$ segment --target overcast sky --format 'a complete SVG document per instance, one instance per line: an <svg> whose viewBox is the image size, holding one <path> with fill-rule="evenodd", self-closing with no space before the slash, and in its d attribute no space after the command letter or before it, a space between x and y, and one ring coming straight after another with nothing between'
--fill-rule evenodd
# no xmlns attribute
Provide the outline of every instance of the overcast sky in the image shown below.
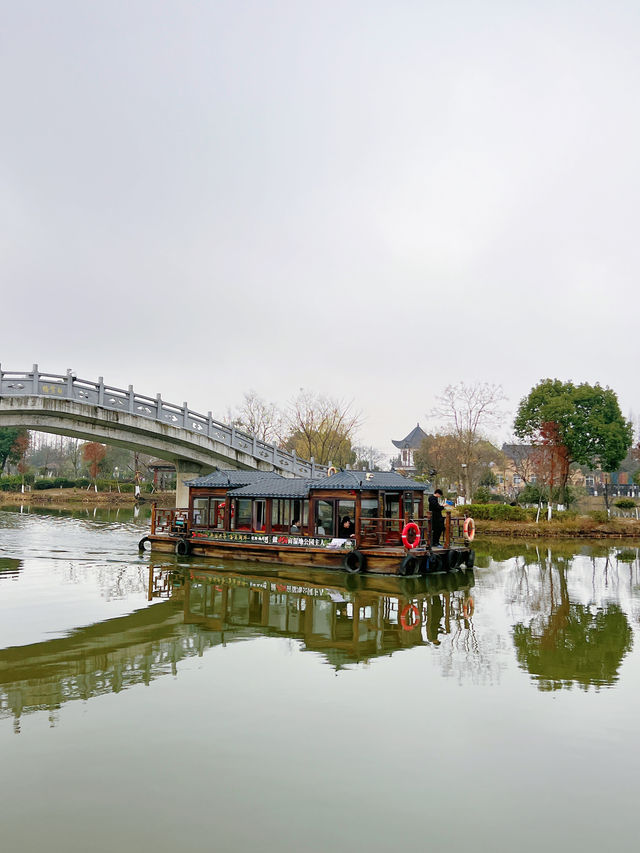
<svg viewBox="0 0 640 853"><path fill-rule="evenodd" d="M4 2L0 6L0 74L2 129L0 136L0 361L4 369L74 370L82 378L104 380L222 416L249 388L282 405L304 388L352 401L365 417L360 439L386 452L431 411L435 396L449 383L483 381L503 384L511 411L535 383L547 376L606 384L618 392L623 413L640 412L638 373L638 268L640 4L631 2L360 0L265 0Z"/></svg>

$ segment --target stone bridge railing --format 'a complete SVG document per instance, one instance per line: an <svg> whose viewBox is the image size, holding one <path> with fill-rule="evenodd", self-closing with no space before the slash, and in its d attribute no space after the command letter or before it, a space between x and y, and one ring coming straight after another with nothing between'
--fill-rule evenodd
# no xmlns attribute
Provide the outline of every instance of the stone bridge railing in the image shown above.
<svg viewBox="0 0 640 853"><path fill-rule="evenodd" d="M30 372L5 371L0 367L0 397L32 396L72 401L141 417L185 430L201 436L206 436L229 447L254 457L258 462L266 462L295 476L316 477L326 475L327 467L298 458L295 453L289 453L214 419L210 411L205 415L190 410L186 402L181 406L163 401L160 394L155 397L148 397L135 392L132 385L126 390L104 384L103 377L99 377L97 382L78 378L70 369L64 375L38 371L38 365L34 365Z"/></svg>

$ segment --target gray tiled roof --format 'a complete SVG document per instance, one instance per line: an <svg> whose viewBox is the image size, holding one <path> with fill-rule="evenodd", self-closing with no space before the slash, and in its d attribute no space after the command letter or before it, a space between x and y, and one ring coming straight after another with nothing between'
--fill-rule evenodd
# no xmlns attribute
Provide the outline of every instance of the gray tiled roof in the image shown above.
<svg viewBox="0 0 640 853"><path fill-rule="evenodd" d="M425 491L429 488L427 484L406 478L395 472L341 471L329 477L311 479L305 478L286 478L271 472L230 471L217 471L203 477L188 481L187 485L202 487L225 487L233 489L233 495L239 497L279 497L304 498L309 496L310 490L325 489L340 491L380 490L393 491Z"/></svg>
<svg viewBox="0 0 640 853"><path fill-rule="evenodd" d="M393 445L400 449L418 449L424 439L428 437L426 433L422 429L419 424L403 439L398 441L392 440Z"/></svg>
<svg viewBox="0 0 640 853"><path fill-rule="evenodd" d="M233 496L243 498L304 498L308 497L310 484L318 481L301 478L285 478L281 477L262 480L233 490Z"/></svg>
<svg viewBox="0 0 640 853"><path fill-rule="evenodd" d="M230 469L228 470L217 470L198 478L186 481L187 486L208 487L214 488L219 487L237 488L246 486L264 480L285 480L282 476L274 472L256 471L246 471Z"/></svg>
<svg viewBox="0 0 640 853"><path fill-rule="evenodd" d="M417 491L424 491L428 488L427 484L404 477L396 472L374 472L345 470L331 476L311 481L313 489L368 490L375 490L402 491L406 490Z"/></svg>
<svg viewBox="0 0 640 853"><path fill-rule="evenodd" d="M521 462L529 457L537 448L530 444L507 444L503 444L501 449L504 454L516 462Z"/></svg>

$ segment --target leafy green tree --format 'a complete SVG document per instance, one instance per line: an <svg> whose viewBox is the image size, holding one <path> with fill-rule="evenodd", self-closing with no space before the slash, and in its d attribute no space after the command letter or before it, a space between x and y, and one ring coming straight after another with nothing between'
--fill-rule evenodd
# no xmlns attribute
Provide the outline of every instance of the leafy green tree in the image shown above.
<svg viewBox="0 0 640 853"><path fill-rule="evenodd" d="M586 383L576 384L555 379L545 379L535 386L520 403L514 423L514 432L520 438L547 447L563 460L561 487L566 488L569 464L574 462L607 472L614 472L625 458L632 443L633 431L631 422L622 417L616 393L611 389ZM608 495L605 489L605 503Z"/></svg>

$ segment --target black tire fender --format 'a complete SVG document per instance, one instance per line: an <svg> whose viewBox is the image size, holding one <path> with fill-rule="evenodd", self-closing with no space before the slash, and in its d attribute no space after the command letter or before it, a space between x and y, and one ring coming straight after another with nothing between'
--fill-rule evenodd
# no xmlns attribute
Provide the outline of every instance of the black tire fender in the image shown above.
<svg viewBox="0 0 640 853"><path fill-rule="evenodd" d="M447 559L448 569L452 570L456 569L460 562L460 555L458 551L452 549L448 551Z"/></svg>
<svg viewBox="0 0 640 853"><path fill-rule="evenodd" d="M188 556L191 551L191 545L186 539L182 538L176 542L175 547L175 554L179 556Z"/></svg>
<svg viewBox="0 0 640 853"><path fill-rule="evenodd" d="M401 562L399 569L399 574L402 576L413 575L419 573L419 560L414 555L410 554L405 556Z"/></svg>
<svg viewBox="0 0 640 853"><path fill-rule="evenodd" d="M145 548L146 543L150 543L151 541L149 537L145 536L140 540L138 544L138 548L139 552L143 552L148 549Z"/></svg>
<svg viewBox="0 0 640 853"><path fill-rule="evenodd" d="M357 550L352 550L345 555L343 562L343 566L344 570L351 574L356 574L365 571L366 565L366 559L363 553Z"/></svg>

